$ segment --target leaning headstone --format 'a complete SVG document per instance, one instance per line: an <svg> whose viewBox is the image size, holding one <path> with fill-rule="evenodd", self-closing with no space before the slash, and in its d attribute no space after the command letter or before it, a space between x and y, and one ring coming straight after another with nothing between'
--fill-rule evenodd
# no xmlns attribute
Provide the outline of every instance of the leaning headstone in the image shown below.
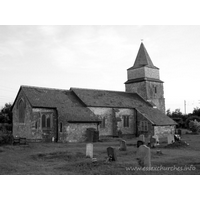
<svg viewBox="0 0 200 200"><path fill-rule="evenodd" d="M167 137L168 143L169 144L175 143L174 142L174 135L170 133L170 135L169 133Z"/></svg>
<svg viewBox="0 0 200 200"><path fill-rule="evenodd" d="M126 141L124 140L120 140L120 145L119 150L122 151L126 151L127 149Z"/></svg>
<svg viewBox="0 0 200 200"><path fill-rule="evenodd" d="M107 150L107 154L110 162L111 161L117 161L116 150L116 149L112 147L108 147Z"/></svg>
<svg viewBox="0 0 200 200"><path fill-rule="evenodd" d="M139 165L142 167L151 167L151 155L150 148L145 145L140 145L137 151L136 157L138 160Z"/></svg>
<svg viewBox="0 0 200 200"><path fill-rule="evenodd" d="M138 141L142 141L145 142L145 138L143 134L141 134L140 136L139 134Z"/></svg>
<svg viewBox="0 0 200 200"><path fill-rule="evenodd" d="M86 157L94 158L93 157L93 144L91 143L87 143L86 146Z"/></svg>

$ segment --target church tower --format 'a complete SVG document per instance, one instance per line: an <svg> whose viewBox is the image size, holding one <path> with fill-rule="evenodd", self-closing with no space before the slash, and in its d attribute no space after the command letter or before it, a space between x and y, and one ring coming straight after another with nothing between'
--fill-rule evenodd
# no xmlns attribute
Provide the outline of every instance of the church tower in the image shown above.
<svg viewBox="0 0 200 200"><path fill-rule="evenodd" d="M130 92L137 93L146 100L153 104L155 106L164 113L165 113L165 101L164 96L163 81L160 80L159 69L160 68L155 67L152 62L143 43L141 43L136 59L134 64L131 68L127 69L128 80L125 82L126 92Z"/></svg>

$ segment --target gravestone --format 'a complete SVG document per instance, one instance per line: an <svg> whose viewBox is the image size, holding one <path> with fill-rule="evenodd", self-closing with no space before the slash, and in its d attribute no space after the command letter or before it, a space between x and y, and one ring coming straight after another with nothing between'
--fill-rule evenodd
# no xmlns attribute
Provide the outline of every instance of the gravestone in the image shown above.
<svg viewBox="0 0 200 200"><path fill-rule="evenodd" d="M86 140L85 141L89 143L92 143L93 142L94 134L95 129L93 128L90 128L86 129Z"/></svg>
<svg viewBox="0 0 200 200"><path fill-rule="evenodd" d="M168 144L170 144L174 143L174 135L170 133L171 134L168 134L167 138Z"/></svg>
<svg viewBox="0 0 200 200"><path fill-rule="evenodd" d="M156 146L156 139L152 137L150 139L150 147L152 148Z"/></svg>
<svg viewBox="0 0 200 200"><path fill-rule="evenodd" d="M138 164L142 167L151 167L151 155L150 148L145 145L140 145L138 149L137 150L136 157L138 161Z"/></svg>
<svg viewBox="0 0 200 200"><path fill-rule="evenodd" d="M126 141L124 140L120 140L120 145L119 150L122 151L126 151L127 149Z"/></svg>
<svg viewBox="0 0 200 200"><path fill-rule="evenodd" d="M86 146L86 157L93 158L93 144L91 143L87 143Z"/></svg>
<svg viewBox="0 0 200 200"><path fill-rule="evenodd" d="M145 142L145 138L143 134L141 134L140 136L139 134L138 141L142 141Z"/></svg>
<svg viewBox="0 0 200 200"><path fill-rule="evenodd" d="M110 162L111 161L117 161L116 150L116 149L112 147L108 147L107 150L107 154Z"/></svg>
<svg viewBox="0 0 200 200"><path fill-rule="evenodd" d="M137 142L137 148L139 148L139 146L144 144L144 142L139 140Z"/></svg>

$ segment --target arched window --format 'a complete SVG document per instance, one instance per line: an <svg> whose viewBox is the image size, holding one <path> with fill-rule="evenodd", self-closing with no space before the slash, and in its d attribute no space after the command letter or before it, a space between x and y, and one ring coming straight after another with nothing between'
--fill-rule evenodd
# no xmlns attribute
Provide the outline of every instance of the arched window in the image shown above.
<svg viewBox="0 0 200 200"><path fill-rule="evenodd" d="M52 120L52 115L50 114L43 114L42 117L42 128L46 128L44 129L49 128L47 129L52 128L52 123L51 118Z"/></svg>
<svg viewBox="0 0 200 200"><path fill-rule="evenodd" d="M61 121L60 123L60 132L64 131L63 130L62 126L63 126Z"/></svg>
<svg viewBox="0 0 200 200"><path fill-rule="evenodd" d="M25 103L23 99L20 99L19 103L18 103L19 117L19 121L20 123L24 123L25 117Z"/></svg>
<svg viewBox="0 0 200 200"><path fill-rule="evenodd" d="M46 126L46 116L44 115L42 115L42 128L45 128Z"/></svg>
<svg viewBox="0 0 200 200"><path fill-rule="evenodd" d="M50 115L48 115L46 116L47 126L45 127L50 128L51 126L51 122Z"/></svg>

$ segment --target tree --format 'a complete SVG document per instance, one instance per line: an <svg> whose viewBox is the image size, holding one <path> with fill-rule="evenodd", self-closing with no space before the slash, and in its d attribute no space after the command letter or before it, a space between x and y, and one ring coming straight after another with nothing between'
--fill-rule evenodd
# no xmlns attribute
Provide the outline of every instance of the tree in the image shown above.
<svg viewBox="0 0 200 200"><path fill-rule="evenodd" d="M170 109L167 109L166 114L167 116L171 117L171 113Z"/></svg>
<svg viewBox="0 0 200 200"><path fill-rule="evenodd" d="M196 107L197 108L194 108L192 115L200 116L200 108Z"/></svg>
<svg viewBox="0 0 200 200"><path fill-rule="evenodd" d="M0 123L5 123L12 124L12 104L10 103L6 103L4 107L1 109L0 114Z"/></svg>
<svg viewBox="0 0 200 200"><path fill-rule="evenodd" d="M183 116L182 111L181 113L180 109L174 109L176 110L172 112L171 116L175 118L175 117L178 118L182 118Z"/></svg>

